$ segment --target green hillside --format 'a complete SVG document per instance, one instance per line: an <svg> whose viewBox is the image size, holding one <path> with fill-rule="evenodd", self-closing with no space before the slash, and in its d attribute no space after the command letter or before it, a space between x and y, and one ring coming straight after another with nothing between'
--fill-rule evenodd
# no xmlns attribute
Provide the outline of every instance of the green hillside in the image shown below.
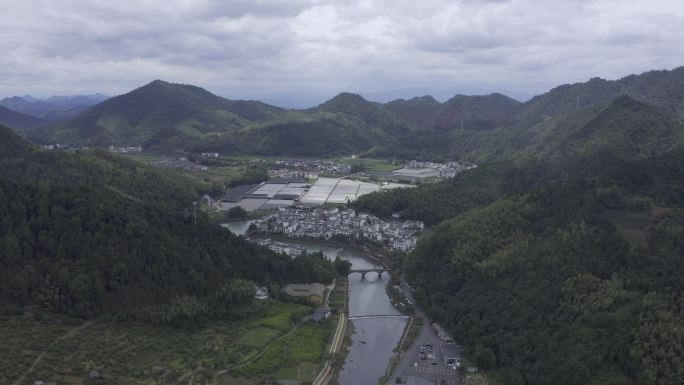
<svg viewBox="0 0 684 385"><path fill-rule="evenodd" d="M162 147L171 142L172 148L179 149L189 141L196 140L208 133L234 131L245 126L251 122L279 112L279 108L254 101L232 101L216 96L201 88L189 85L173 84L157 80L126 94L109 99L59 124L50 131L42 133L45 140L94 146L121 145L142 145L146 147Z"/></svg>
<svg viewBox="0 0 684 385"><path fill-rule="evenodd" d="M420 97L416 97L407 100L403 99L398 99L384 104L384 108L390 111L394 114L418 127L428 128L430 127L433 116L442 105L442 104L433 98L432 96L427 95Z"/></svg>
<svg viewBox="0 0 684 385"><path fill-rule="evenodd" d="M0 125L4 125L12 128L21 133L25 133L37 127L47 123L46 120L12 110L0 105Z"/></svg>
<svg viewBox="0 0 684 385"><path fill-rule="evenodd" d="M682 179L684 152L679 151L662 158L628 162L614 160L594 169L593 175L546 182L540 187L518 194L506 194L486 205L463 206L460 213L432 228L420 240L417 250L406 259L405 270L416 290L418 300L436 320L446 325L481 367L498 370L507 384L590 384L607 375L609 383L676 384L684 375L681 359L683 353L681 292L684 287L682 256L684 252L684 184Z"/></svg>
<svg viewBox="0 0 684 385"><path fill-rule="evenodd" d="M192 214L192 203L198 196L192 184L182 179L100 151L51 152L39 150L0 126L0 267L0 310L26 305L45 306L56 311L82 316L109 314L142 319L157 323L193 323L205 318L241 315L252 301L253 285L243 280L265 283L272 282L330 280L332 276L331 264L316 257L293 260L252 244L217 225L212 225L202 213L198 213L196 224Z"/></svg>
<svg viewBox="0 0 684 385"><path fill-rule="evenodd" d="M681 145L684 138L684 126L673 118L658 111L653 107L637 101L627 96L622 96L614 100L591 119L574 130L565 134L563 140L557 140L552 152L566 156L580 156L602 151L611 153L623 159L643 159L666 153Z"/></svg>
<svg viewBox="0 0 684 385"><path fill-rule="evenodd" d="M603 105L558 115L527 131L511 127L511 133L535 133L515 139L503 132L489 145L494 154L500 148L505 161L491 162L441 183L366 195L353 203L356 209L386 217L394 213L433 225L419 240L417 249L406 257L403 270L416 290L417 300L435 320L445 325L480 367L494 371L505 384L676 384L683 374L680 362L683 355L681 294L684 284L682 257L684 250L684 152L681 122L661 109L622 95Z"/></svg>
<svg viewBox="0 0 684 385"><path fill-rule="evenodd" d="M675 140L684 115L684 67L669 71L655 71L611 81L595 78L586 82L562 85L522 103L497 93L480 96L457 95L442 104L428 96L385 103L370 102L355 94L342 93L316 107L305 110L285 110L254 101L231 101L212 94L198 87L155 81L131 92L108 100L54 126L30 131L27 136L42 141L95 146L120 145L139 145L159 151L215 151L231 154L268 154L324 157L355 154L372 157L472 160L481 163L495 162L526 154L546 157L565 141L575 151L582 152L621 130L615 125L624 123L630 135L638 130L653 130L648 124L677 126L669 134L664 126L661 135L632 149L635 153L645 151L657 154L668 149L663 142L670 139ZM626 97L643 104L642 112L628 114L618 123L619 110L634 107L614 100ZM590 125L602 125L600 119L613 121L613 128L590 129ZM645 127L635 127L642 119ZM587 130L595 130L590 136Z"/></svg>

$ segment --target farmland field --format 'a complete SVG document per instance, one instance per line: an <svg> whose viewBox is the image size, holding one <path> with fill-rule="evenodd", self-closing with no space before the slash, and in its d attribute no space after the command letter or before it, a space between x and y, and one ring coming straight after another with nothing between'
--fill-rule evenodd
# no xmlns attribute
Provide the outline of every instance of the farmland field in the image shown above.
<svg viewBox="0 0 684 385"><path fill-rule="evenodd" d="M196 331L152 325L139 322L118 322L99 320L85 322L38 311L22 316L7 316L0 319L0 384L10 384L24 376L18 384L27 385L39 380L49 385L71 385L87 383L87 374L93 369L102 376L102 384L178 384L182 383L207 384L218 383L218 373L253 358L270 343L291 330L294 319L308 313L309 307L275 301L269 301L260 315L237 321L212 321ZM293 362L319 364L328 329L326 325L304 324L285 338L272 344L277 349L281 341L289 346ZM269 364L270 373L292 366L290 362L280 360L275 364ZM255 360L255 367L264 367L264 361ZM29 370L34 361L36 366Z"/></svg>

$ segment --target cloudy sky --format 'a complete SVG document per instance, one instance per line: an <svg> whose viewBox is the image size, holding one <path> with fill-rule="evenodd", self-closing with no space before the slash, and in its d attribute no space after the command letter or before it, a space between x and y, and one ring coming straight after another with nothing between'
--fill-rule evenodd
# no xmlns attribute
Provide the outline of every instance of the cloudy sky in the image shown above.
<svg viewBox="0 0 684 385"><path fill-rule="evenodd" d="M684 0L417 0L356 1L350 0L237 0L58 0L0 0L0 97L29 94L40 96L102 92L109 95L121 94L155 79L199 85L217 94L232 98L254 98L291 106L312 104L342 91L360 92L372 100L429 93L442 99L457 93L475 94L500 91L522 100L555 86L596 76L612 79L653 69L670 69L684 64Z"/></svg>

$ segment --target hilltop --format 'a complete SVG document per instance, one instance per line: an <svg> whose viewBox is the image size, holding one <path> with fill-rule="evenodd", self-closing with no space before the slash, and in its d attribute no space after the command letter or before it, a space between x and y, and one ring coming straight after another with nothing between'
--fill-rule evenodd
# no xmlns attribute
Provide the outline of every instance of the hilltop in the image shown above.
<svg viewBox="0 0 684 385"><path fill-rule="evenodd" d="M143 145L147 147L162 147L182 149L185 143L209 133L233 131L243 127L252 121L260 119L279 111L279 108L254 101L235 101L224 99L196 86L168 83L160 80L156 80L129 93L109 99L74 116L54 126L51 131L43 132L39 136L44 140L93 146L120 145Z"/></svg>

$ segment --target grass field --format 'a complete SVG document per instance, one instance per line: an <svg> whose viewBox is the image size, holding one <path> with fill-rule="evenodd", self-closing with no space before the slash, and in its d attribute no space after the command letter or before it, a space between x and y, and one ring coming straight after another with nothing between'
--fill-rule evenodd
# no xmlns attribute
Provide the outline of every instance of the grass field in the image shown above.
<svg viewBox="0 0 684 385"><path fill-rule="evenodd" d="M39 317L16 318L4 318L0 319L0 368L0 384L10 384L26 372L32 363L44 348L58 337L66 333L72 326L51 322L41 322Z"/></svg>
<svg viewBox="0 0 684 385"><path fill-rule="evenodd" d="M235 370L232 374L240 376L251 377L271 374L274 378L277 373L285 368L292 367L296 367L304 363L315 365L317 368L322 359L326 342L329 337L330 324L326 322L320 325L312 323L301 324L294 332L285 338L270 345L269 347L259 358L247 365Z"/></svg>
<svg viewBox="0 0 684 385"><path fill-rule="evenodd" d="M207 172L190 172L178 170L168 170L173 172L177 172L189 178L198 183L204 184L219 183L227 183L230 181L243 175L246 166L242 165L221 165L219 166L209 166ZM163 160L167 160L176 159L176 157L170 156L142 153L144 154L118 154L124 157L135 161L147 164L148 163Z"/></svg>
<svg viewBox="0 0 684 385"><path fill-rule="evenodd" d="M337 283L334 290L331 294L330 301L330 306L335 309L341 312L345 311L345 305L346 301L345 296L345 291L346 277L341 277L337 279Z"/></svg>
<svg viewBox="0 0 684 385"><path fill-rule="evenodd" d="M135 152L130 154L117 154L126 158L143 163L147 163L152 162L163 160L174 159L169 156L153 154L143 153L136 154Z"/></svg>
<svg viewBox="0 0 684 385"><path fill-rule="evenodd" d="M20 384L27 385L40 379L49 385L72 385L88 383L87 376L90 370L97 370L102 376L102 384L210 384L217 383L216 376L218 371L229 368L254 356L268 344L290 329L292 316L308 310L305 306L272 301L262 315L239 321L214 321L195 332L179 329L132 322L122 323L99 320L85 323L45 313L38 313L34 315L5 317L0 320L0 384L11 384L23 374L28 373ZM327 327L309 324L284 339L291 350L291 356L298 362L308 361L318 365L322 351L319 343L327 332ZM42 352L41 358L33 370L27 373L28 369ZM276 369L292 365L280 361Z"/></svg>

